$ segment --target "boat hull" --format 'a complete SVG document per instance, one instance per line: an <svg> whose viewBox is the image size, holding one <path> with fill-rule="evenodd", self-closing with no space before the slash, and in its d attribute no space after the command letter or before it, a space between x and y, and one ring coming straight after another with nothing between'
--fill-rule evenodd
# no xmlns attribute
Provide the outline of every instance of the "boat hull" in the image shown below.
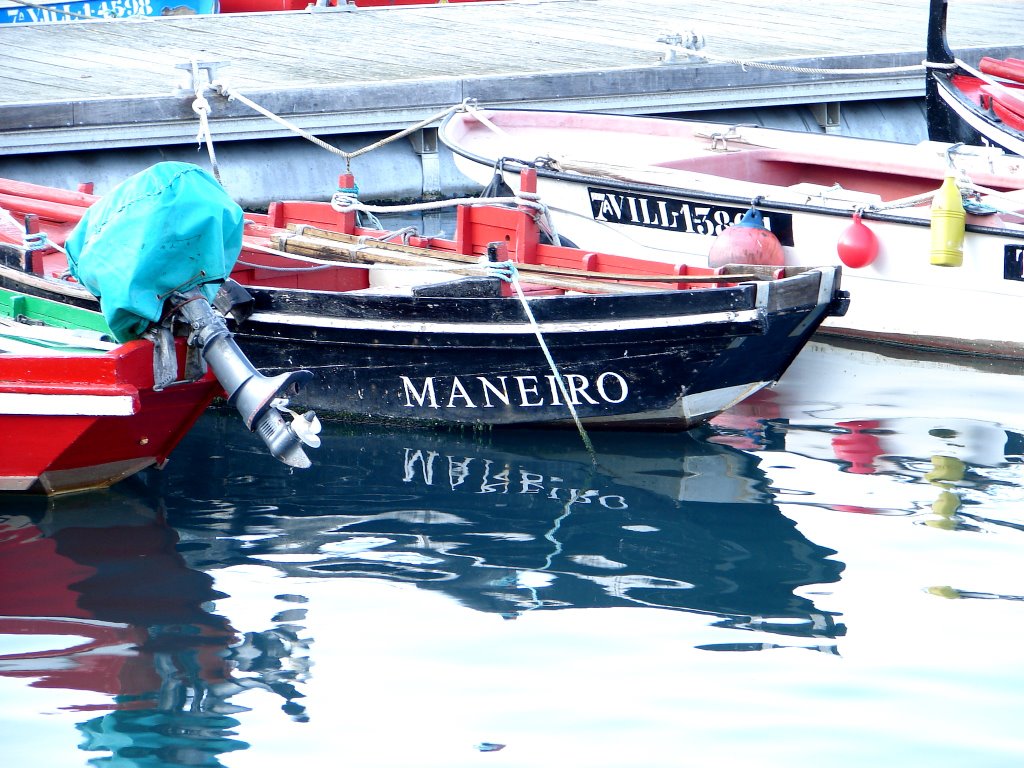
<svg viewBox="0 0 1024 768"><path fill-rule="evenodd" d="M1024 130L1012 126L1008 119L1001 118L997 112L982 107L979 98L971 92L978 88L963 87L971 79L933 72L929 74L931 91L928 103L929 135L936 140L995 146L1015 155L1024 155Z"/></svg>
<svg viewBox="0 0 1024 768"><path fill-rule="evenodd" d="M586 425L605 427L689 428L702 423L780 377L815 328L834 307L839 270L808 271L784 280L694 291L663 291L621 296L564 296L529 300L537 326L532 325L515 298L450 298L339 294L331 297L312 291L248 288L256 303L252 315L234 329L255 365L271 372L297 365L312 371L315 379L303 391L304 403L324 413L356 418L447 425L538 425L571 422L574 413ZM537 336L538 330L550 354L550 362Z"/></svg>
<svg viewBox="0 0 1024 768"><path fill-rule="evenodd" d="M71 355L31 358L0 355L0 432L6 436L0 443L0 491L53 494L107 487L149 466L160 466L221 389L210 374L197 381L178 383L156 392L153 388L153 347L149 341L128 342L112 352L85 357Z"/></svg>
<svg viewBox="0 0 1024 768"><path fill-rule="evenodd" d="M472 115L454 115L445 125L440 136L452 149L459 169L485 186L491 180L500 157L552 157L536 166L537 191L562 236L581 248L628 249L647 258L705 266L716 238L743 215L753 201L782 246L786 265L842 264L837 247L858 209L879 244L876 258L865 265L845 267L844 286L855 297L846 316L829 318L821 333L929 349L1008 358L1024 358L1024 326L1015 320L1024 299L1024 229L1020 215L968 216L961 268L931 265L930 196L913 206L885 208L885 202L921 194L924 182L938 188L945 172L942 149L743 127L744 141L713 145L731 126L671 120L576 113L486 112L505 137L479 126ZM524 163L507 160L500 165L506 185L516 190ZM1024 206L1024 198L1011 196L1001 207ZM968 160L979 168L990 159L982 155ZM926 160L919 168L908 159L914 155ZM846 181L838 189L829 179Z"/></svg>
<svg viewBox="0 0 1024 768"><path fill-rule="evenodd" d="M1024 70L1018 70L1016 80L998 80L968 66L955 55L947 42L947 20L949 0L930 0L925 85L928 135L934 141L996 146L1015 155L1024 155L1024 116L1017 110L1003 110L993 95L1007 97L1017 105L1024 94L1020 78ZM979 65L984 71L986 60L995 64L1000 77L1006 73L998 60L982 57Z"/></svg>

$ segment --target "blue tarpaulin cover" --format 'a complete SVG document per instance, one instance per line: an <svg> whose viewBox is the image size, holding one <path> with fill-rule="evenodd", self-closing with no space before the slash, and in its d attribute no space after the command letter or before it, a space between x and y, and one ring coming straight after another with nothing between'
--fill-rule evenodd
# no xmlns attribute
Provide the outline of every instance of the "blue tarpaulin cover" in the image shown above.
<svg viewBox="0 0 1024 768"><path fill-rule="evenodd" d="M212 175L196 165L178 162L161 162L124 181L92 205L65 243L71 274L100 299L102 312L119 342L139 337L151 323L161 320L165 300L172 291L199 288L210 301L231 270L242 248L243 212Z"/></svg>

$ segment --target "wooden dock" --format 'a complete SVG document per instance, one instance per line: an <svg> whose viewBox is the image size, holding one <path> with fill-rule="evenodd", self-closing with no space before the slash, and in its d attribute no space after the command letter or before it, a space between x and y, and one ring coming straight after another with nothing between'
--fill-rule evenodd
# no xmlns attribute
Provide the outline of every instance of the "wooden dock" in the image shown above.
<svg viewBox="0 0 1024 768"><path fill-rule="evenodd" d="M216 75L272 111L316 132L340 133L400 127L463 99L558 108L664 112L723 107L889 98L921 94L922 73L886 71L923 61L928 0L861 0L857 2L790 0L732 0L727 3L702 3L686 0L534 0L526 2L468 3L411 7L155 18L54 24L4 25L0 30L0 127L0 153L35 151L42 146L69 148L193 141L197 128L189 93L175 93L187 74L177 67L194 59L225 62ZM950 9L951 44L962 49L991 49L1024 57L1024 5L1017 0L958 0ZM210 97L216 134L234 138L281 135L282 130L244 106ZM668 63L673 47L658 38L692 32L702 34L706 45L691 59L683 49ZM767 69L734 62L772 63L793 69Z"/></svg>
<svg viewBox="0 0 1024 768"><path fill-rule="evenodd" d="M191 61L222 62L214 77L279 116L314 134L361 134L404 127L470 97L486 104L651 113L794 104L821 104L922 96L928 0L821 0L734 0L719 3L673 0L512 0L497 2L363 9L352 7L295 12L194 16L0 26L0 176L4 158L46 152L195 144L198 125L190 69ZM1024 57L1024 4L1018 0L953 0L949 15L950 42L965 61L976 61L981 54ZM218 141L279 138L290 132L241 103L210 93L211 132ZM704 47L696 51L667 41L702 35Z"/></svg>

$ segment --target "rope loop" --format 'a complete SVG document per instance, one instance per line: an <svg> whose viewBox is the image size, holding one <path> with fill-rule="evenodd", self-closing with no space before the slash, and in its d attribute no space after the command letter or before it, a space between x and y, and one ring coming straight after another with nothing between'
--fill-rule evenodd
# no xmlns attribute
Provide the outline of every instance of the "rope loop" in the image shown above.
<svg viewBox="0 0 1024 768"><path fill-rule="evenodd" d="M356 195L344 190L339 189L331 198L331 205L334 210L341 213L347 213L360 210L363 206Z"/></svg>
<svg viewBox="0 0 1024 768"><path fill-rule="evenodd" d="M509 260L498 262L491 262L486 260L486 257L482 257L480 262L483 268L483 273L485 277L497 278L510 285L514 280L518 279L518 272L514 261Z"/></svg>
<svg viewBox="0 0 1024 768"><path fill-rule="evenodd" d="M206 91L213 88L213 84L205 84L200 82L199 69L199 62L194 58L191 62L193 81L195 92L195 98L192 103L192 108L199 118L200 124L196 139L200 147L205 143L210 160L212 172L217 182L223 185L215 152L212 133L209 122L210 104L206 96Z"/></svg>
<svg viewBox="0 0 1024 768"><path fill-rule="evenodd" d="M192 103L192 108L194 112L202 118L209 114L211 108L208 100L203 95L199 95Z"/></svg>
<svg viewBox="0 0 1024 768"><path fill-rule="evenodd" d="M51 245L48 239L46 232L42 231L35 233L25 233L23 237L23 245L26 250L40 250L46 248Z"/></svg>

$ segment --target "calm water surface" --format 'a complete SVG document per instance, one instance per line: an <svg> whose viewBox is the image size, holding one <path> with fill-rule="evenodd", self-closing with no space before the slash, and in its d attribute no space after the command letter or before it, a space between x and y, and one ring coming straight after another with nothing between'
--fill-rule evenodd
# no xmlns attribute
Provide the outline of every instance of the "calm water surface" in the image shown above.
<svg viewBox="0 0 1024 768"><path fill-rule="evenodd" d="M313 470L291 474L267 456L231 413L210 412L165 468L105 492L52 500L6 499L0 502L0 752L8 766L608 766L1015 766L1024 764L1024 423L1020 367L965 367L816 344L801 356L781 386L717 420L713 428L689 434L595 434L593 459L573 431L445 434L327 424Z"/></svg>

